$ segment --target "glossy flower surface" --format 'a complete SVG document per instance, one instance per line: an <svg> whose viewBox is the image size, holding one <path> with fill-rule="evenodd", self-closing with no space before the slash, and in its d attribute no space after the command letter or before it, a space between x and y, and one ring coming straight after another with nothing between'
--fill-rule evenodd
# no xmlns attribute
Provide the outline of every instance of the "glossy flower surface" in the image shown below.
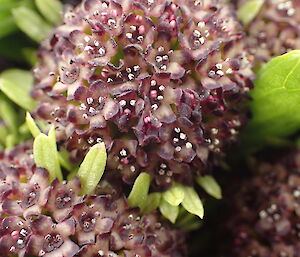
<svg viewBox="0 0 300 257"><path fill-rule="evenodd" d="M55 124L58 129L58 137L63 147L72 152L73 159L80 160L91 145L101 141L105 142L108 152L108 169L112 170L127 183L131 184L141 171L145 171L153 175L152 187L161 190L169 188L174 181L192 185L194 176L206 173L208 168L227 146L236 140L239 131L246 119L246 113L243 101L252 85L251 57L247 54L242 30L236 19L232 6L217 1L195 0L154 1L130 0L115 1L99 0L85 0L77 8L68 10L64 15L64 23L55 29L51 37L43 42L39 55L40 62L35 71L36 84L32 95L40 102L36 112L38 117Z"/></svg>

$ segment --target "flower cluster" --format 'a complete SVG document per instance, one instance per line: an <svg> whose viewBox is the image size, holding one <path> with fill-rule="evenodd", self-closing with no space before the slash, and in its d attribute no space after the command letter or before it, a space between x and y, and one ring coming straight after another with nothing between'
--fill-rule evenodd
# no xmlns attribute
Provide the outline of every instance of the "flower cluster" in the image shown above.
<svg viewBox="0 0 300 257"><path fill-rule="evenodd" d="M273 57L289 52L290 50L299 49L300 45L300 32L299 28L300 16L300 6L298 0L265 0L255 19L249 24L247 29L248 37L248 41L251 53L255 56L257 62L267 62ZM238 2L240 7L247 2L243 0Z"/></svg>
<svg viewBox="0 0 300 257"><path fill-rule="evenodd" d="M252 257L294 257L299 256L300 216L300 164L299 160L300 154L300 150L281 158L281 160L271 164L266 162L258 163L255 169L257 176L249 180L243 182L241 188L232 201L234 204L233 214L228 223L228 227L233 234L232 243L227 245L231 250L229 256Z"/></svg>
<svg viewBox="0 0 300 257"><path fill-rule="evenodd" d="M210 165L223 150L235 140L246 118L246 113L243 101L252 85L251 57L246 54L244 35L234 13L232 6L215 0L155 0L84 0L80 6L65 11L63 24L55 29L51 37L43 43L39 53L40 64L34 69L36 82L32 95L40 103L36 113L37 117L55 124L61 146L71 152L73 160L80 160L92 144L104 141L108 152L108 168L127 183L131 184L141 171L145 171L153 175L152 186L161 190L170 187L174 181L189 184L193 183L193 176L206 173Z"/></svg>
<svg viewBox="0 0 300 257"><path fill-rule="evenodd" d="M147 256L157 256L180 257L186 256L183 233L168 227L168 225L160 221L155 213L141 216L138 208L129 208L125 196L107 193L91 195L80 195L81 184L77 176L67 182L61 182L56 179L51 182L49 178L49 174L46 170L35 165L28 145L18 147L12 151L0 153L0 242L1 256L16 256L71 257L75 256L80 257L113 257L124 256L128 257ZM108 191L112 189L103 189L102 191Z"/></svg>

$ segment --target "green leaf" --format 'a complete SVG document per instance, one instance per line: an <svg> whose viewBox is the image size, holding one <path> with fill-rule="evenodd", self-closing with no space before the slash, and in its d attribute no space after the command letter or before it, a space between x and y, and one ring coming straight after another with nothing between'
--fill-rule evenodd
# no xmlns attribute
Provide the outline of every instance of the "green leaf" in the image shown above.
<svg viewBox="0 0 300 257"><path fill-rule="evenodd" d="M32 66L35 66L36 65L38 61L37 54L37 50L33 48L29 47L26 47L22 48L22 51L23 55L28 63L29 64Z"/></svg>
<svg viewBox="0 0 300 257"><path fill-rule="evenodd" d="M185 195L182 205L187 211L198 216L202 219L204 215L204 210L202 202L199 197L199 196L193 187L185 186L183 186L185 191Z"/></svg>
<svg viewBox="0 0 300 257"><path fill-rule="evenodd" d="M106 164L107 156L105 145L104 143L99 143L91 147L89 151L86 155L83 161L80 166L78 173L78 175L82 183L82 193L85 194L90 194L95 188L99 182L104 172Z"/></svg>
<svg viewBox="0 0 300 257"><path fill-rule="evenodd" d="M3 147L4 146L6 142L6 138L8 134L8 132L6 128L3 124L0 124L0 143Z"/></svg>
<svg viewBox="0 0 300 257"><path fill-rule="evenodd" d="M49 135L49 136L44 135L46 134L39 134L34 141L33 147L34 159L37 166L47 169L50 175L51 179L53 179L56 177L61 180L63 179L60 166L58 159L57 149L56 144L56 142L54 146L53 141L53 134L54 132L50 130Z"/></svg>
<svg viewBox="0 0 300 257"><path fill-rule="evenodd" d="M33 86L34 80L32 73L30 71L18 69L9 69L7 70L6 70L0 74L0 77L4 79L12 82L21 87L24 87L27 91L29 95L29 92Z"/></svg>
<svg viewBox="0 0 300 257"><path fill-rule="evenodd" d="M217 182L214 178L214 177L208 175L206 176L200 176L196 178L197 183L210 195L217 199L221 199L222 197L222 193L221 188Z"/></svg>
<svg viewBox="0 0 300 257"><path fill-rule="evenodd" d="M248 25L256 16L259 12L261 8L264 3L264 0L247 0L242 6L238 8L237 13L239 20L241 20L244 25Z"/></svg>
<svg viewBox="0 0 300 257"><path fill-rule="evenodd" d="M155 210L159 207L161 199L161 193L155 192L157 193L151 193L148 195L146 203L143 210L142 211L143 214L148 214Z"/></svg>
<svg viewBox="0 0 300 257"><path fill-rule="evenodd" d="M41 135L41 131L40 130L33 119L29 112L27 112L26 115L26 124L28 127L32 135L32 136L36 138L40 133Z"/></svg>
<svg viewBox="0 0 300 257"><path fill-rule="evenodd" d="M9 131L10 132L8 133L17 134L17 129L19 125L18 120L17 114L14 107L13 106L8 100L3 97L0 97L0 116L4 122L7 127Z"/></svg>
<svg viewBox="0 0 300 257"><path fill-rule="evenodd" d="M15 83L14 82L0 77L0 90L9 98L15 103L21 107L26 110L30 110L34 109L35 105L35 101L31 98L27 89L26 86L19 85Z"/></svg>
<svg viewBox="0 0 300 257"><path fill-rule="evenodd" d="M136 179L134 183L133 187L128 197L128 202L130 207L136 206L143 210L145 206L147 200L149 188L150 186L150 181L151 179L149 174L145 173L141 173Z"/></svg>
<svg viewBox="0 0 300 257"><path fill-rule="evenodd" d="M177 183L175 183L170 189L163 193L163 199L168 202L168 203L172 205L177 206L182 203L183 199L184 199L185 193L183 186Z"/></svg>
<svg viewBox="0 0 300 257"><path fill-rule="evenodd" d="M255 87L252 93L253 100L251 103L251 108L253 117L243 135L243 143L256 150L266 144L269 139L278 137L280 138L289 136L299 130L300 126L300 83L300 50L295 50L281 56L274 58L261 69L257 76L255 83Z"/></svg>
<svg viewBox="0 0 300 257"><path fill-rule="evenodd" d="M6 143L5 145L6 149L12 149L17 143L17 138L15 134L11 134L7 135L6 139Z"/></svg>
<svg viewBox="0 0 300 257"><path fill-rule="evenodd" d="M33 10L25 6L20 6L22 7L17 7L12 10L13 16L18 27L33 40L39 43L41 40L45 38L51 33L52 27L44 21L42 17L37 13Z"/></svg>
<svg viewBox="0 0 300 257"><path fill-rule="evenodd" d="M179 206L175 206L168 203L168 202L163 199L162 198L159 207L160 211L164 217L171 221L172 223L176 223L175 222L178 216L179 212Z"/></svg>
<svg viewBox="0 0 300 257"><path fill-rule="evenodd" d="M50 22L56 24L60 22L61 22L61 14L63 10L63 6L61 2L58 0L35 0L36 5L43 16Z"/></svg>
<svg viewBox="0 0 300 257"><path fill-rule="evenodd" d="M58 153L59 161L62 167L69 171L69 172L73 171L74 168L72 164L69 159L69 153L66 151L59 151Z"/></svg>

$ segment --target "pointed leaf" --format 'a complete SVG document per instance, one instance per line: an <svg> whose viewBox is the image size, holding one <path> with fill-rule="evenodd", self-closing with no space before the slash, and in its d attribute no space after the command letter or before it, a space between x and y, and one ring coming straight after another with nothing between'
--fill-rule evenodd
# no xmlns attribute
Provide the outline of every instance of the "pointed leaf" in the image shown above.
<svg viewBox="0 0 300 257"><path fill-rule="evenodd" d="M74 168L71 162L70 163L69 154L67 151L59 151L58 154L59 161L62 167L69 171L70 172L74 170Z"/></svg>
<svg viewBox="0 0 300 257"><path fill-rule="evenodd" d="M147 200L149 188L150 186L150 175L146 173L141 173L137 178L135 181L132 189L129 196L128 195L128 200L129 206L136 206L143 210L145 206Z"/></svg>
<svg viewBox="0 0 300 257"><path fill-rule="evenodd" d="M53 141L53 135L47 136L46 135L42 133L38 135L34 141L33 147L34 159L37 166L47 169L50 175L51 179L58 177L58 179L62 180L62 175L60 165L58 159L56 143L54 146Z"/></svg>
<svg viewBox="0 0 300 257"><path fill-rule="evenodd" d="M143 210L142 209L143 214L148 214L155 210L159 207L161 199L161 193L155 192L157 193L151 193L148 195L146 203Z"/></svg>
<svg viewBox="0 0 300 257"><path fill-rule="evenodd" d="M17 134L17 129L19 125L18 120L17 114L11 102L7 99L3 97L0 97L0 116L4 122L9 131L8 132L10 133Z"/></svg>
<svg viewBox="0 0 300 257"><path fill-rule="evenodd" d="M172 223L176 223L175 222L178 216L179 212L179 206L174 206L170 204L162 198L159 207L160 211L164 217L171 221Z"/></svg>
<svg viewBox="0 0 300 257"><path fill-rule="evenodd" d="M182 203L182 202L184 198L185 192L183 186L177 183L175 183L170 189L163 193L163 197L165 201L172 205L177 206Z"/></svg>
<svg viewBox="0 0 300 257"><path fill-rule="evenodd" d="M245 3L238 9L237 14L238 18L241 20L244 25L248 25L256 16L260 10L263 4L264 4L264 0L247 0L249 1L245 1Z"/></svg>
<svg viewBox="0 0 300 257"><path fill-rule="evenodd" d="M28 94L33 86L34 80L32 72L30 71L18 69L8 69L1 73L0 76L2 78L10 81L14 83L20 87L24 87L27 90Z"/></svg>
<svg viewBox="0 0 300 257"><path fill-rule="evenodd" d="M300 83L300 50L295 50L281 56L274 58L269 62L259 71L255 84L254 90L252 90L252 96L253 100L250 104L253 117L250 121L243 135L243 144L253 148L254 151L266 144L270 138L283 138L293 134L300 129Z"/></svg>
<svg viewBox="0 0 300 257"><path fill-rule="evenodd" d="M80 179L83 186L82 189L82 193L85 194L89 194L95 189L101 178L104 172L106 164L107 156L105 145L104 143L99 143L90 148L90 149L80 166L78 173L78 175Z"/></svg>
<svg viewBox="0 0 300 257"><path fill-rule="evenodd" d="M16 84L14 82L1 78L0 79L0 90L9 98L15 103L21 107L26 110L31 110L35 107L35 103L33 99L31 98L27 89L26 88Z"/></svg>
<svg viewBox="0 0 300 257"><path fill-rule="evenodd" d="M204 210L202 202L199 197L199 196L195 190L194 188L188 186L184 186L185 194L184 201L183 199L182 205L187 211L198 216L202 219L204 215Z"/></svg>
<svg viewBox="0 0 300 257"><path fill-rule="evenodd" d="M28 111L26 114L26 124L28 127L33 137L37 137L41 132L40 130L33 119L30 113Z"/></svg>
<svg viewBox="0 0 300 257"><path fill-rule="evenodd" d="M61 2L58 0L35 0L36 5L43 16L50 22L56 24L61 22L61 14L63 10L63 6Z"/></svg>
<svg viewBox="0 0 300 257"><path fill-rule="evenodd" d="M52 27L44 21L40 15L33 10L27 7L23 6L21 6L21 7L14 8L12 12L16 23L19 28L32 39L37 42L39 43L41 40L45 38L51 33Z"/></svg>
<svg viewBox="0 0 300 257"><path fill-rule="evenodd" d="M214 178L214 177L208 175L206 176L200 176L197 178L196 179L197 183L209 194L217 199L221 199L222 197L222 193L221 188L217 182Z"/></svg>

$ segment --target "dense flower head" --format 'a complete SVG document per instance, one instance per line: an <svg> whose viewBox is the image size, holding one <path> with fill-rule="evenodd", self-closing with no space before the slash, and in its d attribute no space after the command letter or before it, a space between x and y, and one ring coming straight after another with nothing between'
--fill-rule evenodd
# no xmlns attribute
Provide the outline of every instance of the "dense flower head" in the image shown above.
<svg viewBox="0 0 300 257"><path fill-rule="evenodd" d="M36 111L37 117L55 123L61 146L67 148L72 154L73 159L80 160L91 145L101 141L105 142L108 152L108 169L117 170L125 182L132 183L141 170L153 174L153 186L161 190L170 187L174 180L191 185L195 174L199 175L207 172L214 156L219 156L226 147L236 140L238 133L246 118L243 100L252 86L251 57L247 54L244 42L244 35L234 13L232 6L218 1L204 0L176 0L172 1L160 0L155 1L149 0L84 0L80 6L65 11L63 24L55 29L51 37L43 43L39 53L40 64L34 69L36 82L32 94L40 103Z"/></svg>
<svg viewBox="0 0 300 257"><path fill-rule="evenodd" d="M139 208L130 208L123 194L111 184L104 183L91 195L80 195L81 185L80 180L76 177L69 181L50 180L48 171L35 165L29 147L24 145L13 150L0 153L0 256L11 256L76 257L148 257L155 256L182 257L187 255L184 241L185 234L175 229L171 229L165 222L160 220L154 212L148 215L141 215Z"/></svg>
<svg viewBox="0 0 300 257"><path fill-rule="evenodd" d="M273 57L289 52L291 50L299 49L300 45L300 29L299 25L300 19L300 4L298 0L265 0L260 10L254 20L247 26L248 42L251 52L255 57L257 62L267 62ZM239 8L248 1L242 0L238 1Z"/></svg>
<svg viewBox="0 0 300 257"><path fill-rule="evenodd" d="M260 162L256 164L255 171L256 175L254 178L243 181L240 188L232 200L233 206L231 210L232 215L229 219L228 224L228 228L232 235L232 242L226 246L231 250L229 256L246 257L298 257L300 246L299 240L300 232L300 165L300 151L298 150L285 156L281 156L280 160L274 163L266 162Z"/></svg>

